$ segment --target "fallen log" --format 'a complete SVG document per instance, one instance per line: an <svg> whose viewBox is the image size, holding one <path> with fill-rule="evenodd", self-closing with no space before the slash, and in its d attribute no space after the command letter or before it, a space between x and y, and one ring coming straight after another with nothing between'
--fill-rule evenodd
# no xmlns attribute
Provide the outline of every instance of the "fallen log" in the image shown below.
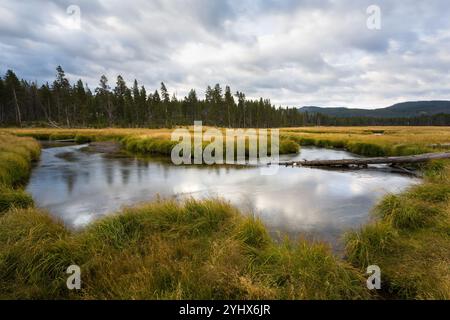
<svg viewBox="0 0 450 320"><path fill-rule="evenodd" d="M76 142L76 140L74 139L62 139L58 140L54 140L54 142L66 143L67 142Z"/></svg>
<svg viewBox="0 0 450 320"><path fill-rule="evenodd" d="M432 144L428 145L428 147L435 148L450 148L450 143L439 143L437 144Z"/></svg>
<svg viewBox="0 0 450 320"><path fill-rule="evenodd" d="M431 160L442 159L450 159L450 152L445 152L443 153L430 153L417 155L405 156L384 157L364 158L347 159L331 160L304 160L283 162L279 162L278 165L293 166L322 167L348 167L352 166L363 167L373 164L386 164L391 165L406 164L421 163L426 162Z"/></svg>

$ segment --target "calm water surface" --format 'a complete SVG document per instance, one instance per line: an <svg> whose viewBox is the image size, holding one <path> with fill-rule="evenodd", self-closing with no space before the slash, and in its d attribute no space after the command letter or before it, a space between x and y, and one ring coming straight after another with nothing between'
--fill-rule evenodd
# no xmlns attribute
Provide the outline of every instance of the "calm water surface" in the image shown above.
<svg viewBox="0 0 450 320"><path fill-rule="evenodd" d="M161 197L181 199L187 197L201 198L210 197L220 197L228 200L246 212L259 216L274 234L305 235L310 237L335 243L344 230L360 226L368 220L370 210L383 195L390 192L399 192L412 184L420 182L416 178L377 170L335 171L307 168L280 167L277 175L265 176L260 174L260 169L255 167L240 168L232 167L194 166L175 166L168 162L138 159L133 157L114 157L105 154L84 152L83 145L43 148L40 162L33 171L27 189L32 195L39 207L47 209L71 227L82 227L96 219L127 206ZM344 151L309 148L304 147L297 156L282 156L280 160L303 159L331 159L350 158L355 156Z"/></svg>

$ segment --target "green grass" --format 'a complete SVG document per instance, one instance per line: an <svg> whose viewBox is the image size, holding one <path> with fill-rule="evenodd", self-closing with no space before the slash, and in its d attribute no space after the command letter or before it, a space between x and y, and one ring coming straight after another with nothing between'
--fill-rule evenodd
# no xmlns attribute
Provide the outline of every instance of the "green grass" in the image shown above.
<svg viewBox="0 0 450 320"><path fill-rule="evenodd" d="M179 142L171 140L172 129L52 129L38 128L36 129L3 129L2 131L24 137L32 137L39 140L50 140L48 141L73 139L78 143L87 143L95 141L119 141L127 151L138 154L145 155L155 155L170 156L172 148ZM298 153L300 149L300 145L294 140L282 135L280 138L279 149L279 154L287 154ZM245 155L249 156L248 137L245 144ZM202 146L203 150L209 142L203 140ZM269 140L267 148L269 155L271 150ZM224 154L226 151L226 143L224 137ZM237 144L235 141L234 147L236 150ZM209 129L206 126L204 130Z"/></svg>
<svg viewBox="0 0 450 320"><path fill-rule="evenodd" d="M32 198L21 189L28 178L31 170L31 162L37 160L40 154L40 146L33 138L22 138L7 134L0 133L0 213L4 212L14 207L21 208L25 208L33 204Z"/></svg>
<svg viewBox="0 0 450 320"><path fill-rule="evenodd" d="M297 135L287 134L288 139L295 141L302 146L314 146L324 148L344 149L350 152L360 155L370 157L390 156L411 155L433 152L437 150L422 145L412 144L393 143L384 141L379 141L372 137L365 137L364 141L355 141L352 140L357 137L325 134L321 135L316 133L313 138L309 135L305 135L295 134ZM361 139L360 137L355 140Z"/></svg>
<svg viewBox="0 0 450 320"><path fill-rule="evenodd" d="M383 128L375 127L320 127L280 128L280 147L281 153L290 153L299 149L292 142L301 145L344 149L360 155L369 156L385 156L408 155L430 152L449 151L444 147L450 140L450 131L448 127L407 127L392 126ZM150 138L158 141L148 146L139 146L138 148L149 153L168 155L166 143L160 144L160 139L170 143L170 137L173 129L140 129L120 128L98 129L60 129L38 128L7 128L0 131L23 136L29 136L44 140L55 139L74 139L79 142L83 142L113 140L118 141L132 137L137 140ZM184 127L192 131L193 127ZM203 127L204 131L210 127ZM283 146L284 141L286 141L286 146Z"/></svg>
<svg viewBox="0 0 450 320"><path fill-rule="evenodd" d="M289 138L304 146L314 146L328 148L334 148L345 149L353 153L365 156L373 157L378 156L394 156L411 155L431 152L446 151L445 146L450 140L450 130L445 127L440 128L436 127L383 127L383 130L367 127L321 127L313 128L286 128L281 130L281 135Z"/></svg>
<svg viewBox="0 0 450 320"><path fill-rule="evenodd" d="M33 138L20 138L12 135L0 133L0 185L11 187L22 184L28 178L31 167L31 163L33 160L37 160L40 154L40 146Z"/></svg>
<svg viewBox="0 0 450 320"><path fill-rule="evenodd" d="M12 208L25 208L29 207L33 205L33 201L30 195L28 195L25 191L18 189L19 190L0 186L0 213L8 210Z"/></svg>
<svg viewBox="0 0 450 320"><path fill-rule="evenodd" d="M432 225L435 219L440 213L439 207L427 199L423 200L423 195L418 193L423 188L419 188L419 190L412 189L410 193L398 196L396 195L387 195L375 209L375 213L383 220L388 222L397 229L408 229L413 230ZM428 192L432 192L429 189Z"/></svg>
<svg viewBox="0 0 450 320"><path fill-rule="evenodd" d="M279 154L295 154L299 152L300 150L300 145L293 140L291 139L281 139L279 145ZM268 149L270 150L269 146Z"/></svg>
<svg viewBox="0 0 450 320"><path fill-rule="evenodd" d="M128 136L121 139L125 149L133 153L146 155L153 154L170 156L173 147L179 143L177 141L173 141L163 138L159 138L136 136ZM279 143L279 154L291 154L298 153L300 149L299 144L290 139L281 139ZM247 139L244 146L245 150L244 152L245 156L249 156L249 142ZM237 153L237 143L235 140L234 147L234 154L236 159ZM191 149L191 156L194 157L194 145L192 140ZM224 160L226 153L226 143L224 140L223 146ZM202 142L203 151L209 142ZM268 142L267 149L269 155L271 150L270 145Z"/></svg>
<svg viewBox="0 0 450 320"><path fill-rule="evenodd" d="M424 170L427 175L425 183L411 188L406 192L400 195L387 195L374 210L376 222L368 224L358 231L349 232L346 236L346 245L347 259L363 272L368 265L375 264L381 268L383 283L382 294L388 297L407 299L450 299L450 205L449 201L450 187L450 162L440 162L429 164Z"/></svg>
<svg viewBox="0 0 450 320"><path fill-rule="evenodd" d="M163 201L127 209L120 213L94 223L85 230L78 232L69 231L45 213L35 209L14 209L0 217L0 298L101 299L361 299L370 297L363 278L355 269L332 254L327 246L320 244L311 244L304 241L276 244L269 236L266 229L259 220L243 215L228 204L219 200L200 201L188 200L183 203ZM68 290L65 286L67 276L65 270L71 263L81 266L82 289L78 292Z"/></svg>
<svg viewBox="0 0 450 320"><path fill-rule="evenodd" d="M127 151L135 153L147 155L156 154L170 156L172 148L178 143L167 139L159 138L146 137L132 136L128 136L121 139L121 141Z"/></svg>

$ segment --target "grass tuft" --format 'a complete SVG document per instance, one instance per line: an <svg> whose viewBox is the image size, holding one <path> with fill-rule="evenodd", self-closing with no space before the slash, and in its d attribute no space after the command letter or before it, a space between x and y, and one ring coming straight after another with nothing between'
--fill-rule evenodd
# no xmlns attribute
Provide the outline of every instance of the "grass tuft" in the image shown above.
<svg viewBox="0 0 450 320"><path fill-rule="evenodd" d="M242 223L237 231L237 238L241 241L247 246L251 248L261 249L266 247L270 242L270 237L265 227L261 221L255 218L249 218Z"/></svg>
<svg viewBox="0 0 450 320"><path fill-rule="evenodd" d="M365 268L371 264L377 264L375 252L385 254L390 252L395 243L398 239L398 232L388 224L383 222L376 222L378 223L369 224L358 231L351 231L345 234L345 238L347 258L351 263L357 264Z"/></svg>
<svg viewBox="0 0 450 320"><path fill-rule="evenodd" d="M19 189L17 190L10 188L0 186L0 213L7 211L12 208L25 208L33 206L33 200L30 195L29 195L24 191Z"/></svg>
<svg viewBox="0 0 450 320"><path fill-rule="evenodd" d="M449 183L448 174L450 167L450 161L441 161L426 165L426 180L424 184L413 187L401 195L387 195L373 211L378 220L357 230L346 235L346 251L348 260L362 271L369 265L376 264L381 268L382 278L382 293L390 298L411 299L450 299L450 280L448 276L450 263L450 224Z"/></svg>

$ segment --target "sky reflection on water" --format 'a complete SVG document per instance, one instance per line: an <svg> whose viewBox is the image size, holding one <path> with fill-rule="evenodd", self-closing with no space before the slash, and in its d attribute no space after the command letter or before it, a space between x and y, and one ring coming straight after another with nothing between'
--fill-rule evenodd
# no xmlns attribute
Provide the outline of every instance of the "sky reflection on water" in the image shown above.
<svg viewBox="0 0 450 320"><path fill-rule="evenodd" d="M46 209L72 227L81 227L98 218L118 210L122 207L154 199L158 196L181 199L185 197L203 198L208 197L220 197L228 200L246 212L259 216L273 233L287 233L292 236L305 235L334 243L344 230L359 226L368 220L370 210L383 195L389 192L399 192L419 180L408 176L374 170L336 171L305 168L280 167L277 175L261 176L259 168L251 167L244 168L203 166L175 166L165 162L127 157L116 158L97 153L89 153L82 151L82 146L65 146L63 147L43 149L40 163L33 171L27 189L32 195L38 206ZM301 159L336 159L354 157L345 151L310 148L305 147L298 156L282 156L280 160Z"/></svg>

